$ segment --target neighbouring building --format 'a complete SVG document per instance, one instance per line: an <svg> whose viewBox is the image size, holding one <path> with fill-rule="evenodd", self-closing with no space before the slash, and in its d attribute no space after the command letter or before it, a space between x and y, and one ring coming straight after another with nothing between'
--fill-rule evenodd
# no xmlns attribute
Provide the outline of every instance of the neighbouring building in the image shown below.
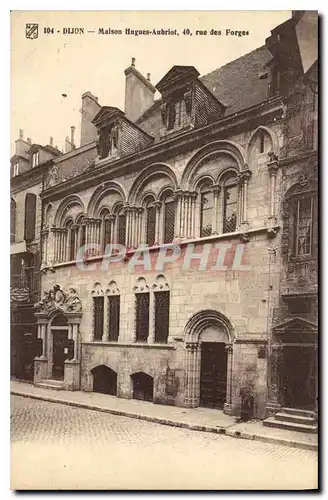
<svg viewBox="0 0 328 500"><path fill-rule="evenodd" d="M81 146L54 157L45 175L42 197L42 232L41 297L35 311L41 350L35 361L34 382L39 385L98 392L178 406L219 408L238 416L242 394L252 392L255 416L262 419L285 406L315 409L315 397L304 400L296 395L316 378L309 361L315 359L317 331L316 310L316 253L317 85L315 60L305 53L303 36L314 19L301 11L272 32L264 45L201 78L194 66L173 66L155 86L136 69L135 59L126 70L125 110L101 105L90 91L82 95ZM294 379L288 369L290 359L301 361ZM154 101L156 89L162 96ZM116 245L108 255L108 245ZM150 253L141 250L143 244Z"/></svg>
<svg viewBox="0 0 328 500"><path fill-rule="evenodd" d="M43 146L33 143L28 137L25 141L22 129L19 137L15 142L15 154L11 157L10 186L11 195L10 204L10 266L11 288L10 292L11 308L11 375L21 379L33 380L34 368L34 359L40 352L40 340L37 336L37 329L34 306L40 296L40 262L42 215L40 194L42 193L44 172L50 167L53 158L61 154L59 150L53 147L51 138L49 145Z"/></svg>

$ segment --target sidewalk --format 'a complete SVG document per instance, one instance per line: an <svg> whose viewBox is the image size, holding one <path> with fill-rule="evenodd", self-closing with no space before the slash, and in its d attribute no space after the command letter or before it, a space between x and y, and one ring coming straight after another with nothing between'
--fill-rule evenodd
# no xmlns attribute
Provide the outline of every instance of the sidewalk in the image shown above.
<svg viewBox="0 0 328 500"><path fill-rule="evenodd" d="M17 381L11 381L11 394L38 399L54 403L60 403L92 410L106 412L111 414L141 419L166 425L187 428L193 430L226 434L228 436L274 443L294 447L313 450L317 450L317 435L285 430L275 429L263 426L261 421L253 421L245 423L236 423L236 417L225 415L222 411L203 408L195 408L191 409L172 406L159 405L149 402L118 398L114 396L78 391L74 392L62 390L58 391L36 387L28 383Z"/></svg>

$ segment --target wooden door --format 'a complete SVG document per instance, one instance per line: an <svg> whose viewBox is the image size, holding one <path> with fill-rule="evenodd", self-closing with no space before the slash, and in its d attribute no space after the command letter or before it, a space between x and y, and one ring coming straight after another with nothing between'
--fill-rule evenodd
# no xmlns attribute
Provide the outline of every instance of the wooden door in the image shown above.
<svg viewBox="0 0 328 500"><path fill-rule="evenodd" d="M200 405L205 407L218 408L223 408L226 398L227 368L227 355L224 343L204 342L201 347L201 363L200 386Z"/></svg>
<svg viewBox="0 0 328 500"><path fill-rule="evenodd" d="M59 330L53 330L53 356L52 377L55 379L64 380L64 363L66 359L72 359L74 354L74 344L73 340L68 339L68 329L63 329Z"/></svg>

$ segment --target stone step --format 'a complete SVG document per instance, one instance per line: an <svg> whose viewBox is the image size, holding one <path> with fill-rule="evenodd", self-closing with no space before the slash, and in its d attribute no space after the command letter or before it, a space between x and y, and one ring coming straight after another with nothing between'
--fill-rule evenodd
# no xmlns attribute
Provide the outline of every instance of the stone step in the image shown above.
<svg viewBox="0 0 328 500"><path fill-rule="evenodd" d="M312 425L316 425L317 422L315 417L313 416L309 416L297 415L289 413L281 412L279 412L274 415L275 419L279 421L298 423L307 425L308 424Z"/></svg>
<svg viewBox="0 0 328 500"><path fill-rule="evenodd" d="M284 407L281 410L282 412L294 415L304 416L305 417L312 417L317 418L317 416L315 412L307 410Z"/></svg>
<svg viewBox="0 0 328 500"><path fill-rule="evenodd" d="M63 390L63 381L54 380L50 379L47 379L42 382L36 383L35 386L37 387L54 390Z"/></svg>
<svg viewBox="0 0 328 500"><path fill-rule="evenodd" d="M303 424L276 420L275 417L270 417L263 421L263 425L267 427L271 427L273 428L289 430L307 433L316 433L318 429L317 430L317 425L309 424Z"/></svg>

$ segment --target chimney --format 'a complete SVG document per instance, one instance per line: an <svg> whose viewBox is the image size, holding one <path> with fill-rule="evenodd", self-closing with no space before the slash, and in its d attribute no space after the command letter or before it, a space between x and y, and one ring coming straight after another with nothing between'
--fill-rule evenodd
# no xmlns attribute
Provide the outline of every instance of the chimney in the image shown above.
<svg viewBox="0 0 328 500"><path fill-rule="evenodd" d="M53 137L50 137L50 141L49 142L50 146L54 147L53 146Z"/></svg>
<svg viewBox="0 0 328 500"><path fill-rule="evenodd" d="M154 95L156 91L155 87L150 83L150 73L148 73L146 78L135 68L135 58L132 58L131 64L124 72L126 76L125 95L125 113L127 118L134 122L146 111L151 107L154 102Z"/></svg>
<svg viewBox="0 0 328 500"><path fill-rule="evenodd" d="M82 96L81 121L81 146L95 141L97 137L97 130L92 121L101 108L98 102L98 98L91 93L92 92L86 91Z"/></svg>
<svg viewBox="0 0 328 500"><path fill-rule="evenodd" d="M27 141L29 140L24 140L24 136L23 131L21 128L19 131L19 137L15 142L15 154L24 158L29 161L29 157L28 152L30 148L31 144Z"/></svg>
<svg viewBox="0 0 328 500"><path fill-rule="evenodd" d="M73 126L71 126L71 145L72 149L75 149L76 147L74 141L75 127Z"/></svg>
<svg viewBox="0 0 328 500"><path fill-rule="evenodd" d="M31 138L27 138L27 143L31 145L32 143Z"/></svg>

